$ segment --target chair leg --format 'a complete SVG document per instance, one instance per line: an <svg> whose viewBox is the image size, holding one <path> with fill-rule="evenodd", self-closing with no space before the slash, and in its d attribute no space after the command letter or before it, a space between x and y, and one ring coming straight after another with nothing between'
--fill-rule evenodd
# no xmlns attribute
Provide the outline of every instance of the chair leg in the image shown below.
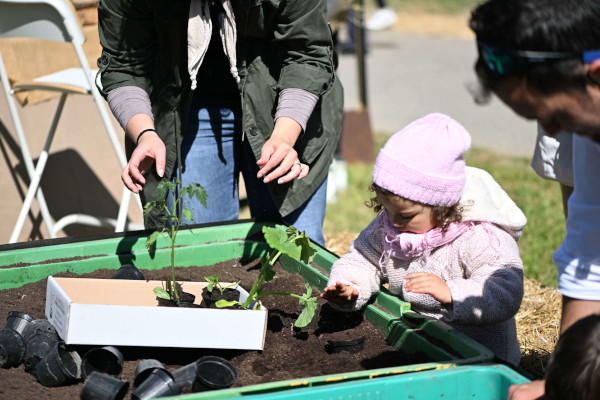
<svg viewBox="0 0 600 400"><path fill-rule="evenodd" d="M26 218L31 208L34 196L42 190L38 188L48 159L50 147L61 115L66 101L67 94L63 93L60 98L44 147L40 155L34 171L30 177L31 181L24 201L16 223L10 238L9 243L15 243L18 239L23 227ZM54 238L56 237L52 224L48 225L50 237ZM44 200L44 206L47 212L47 207Z"/></svg>
<svg viewBox="0 0 600 400"><path fill-rule="evenodd" d="M14 96L8 77L1 53L0 54L0 80L2 84L9 110L17 136L23 159L30 181L33 179L35 169L20 120ZM52 232L52 220L42 191L41 189L37 191L37 199L41 214L48 231Z"/></svg>

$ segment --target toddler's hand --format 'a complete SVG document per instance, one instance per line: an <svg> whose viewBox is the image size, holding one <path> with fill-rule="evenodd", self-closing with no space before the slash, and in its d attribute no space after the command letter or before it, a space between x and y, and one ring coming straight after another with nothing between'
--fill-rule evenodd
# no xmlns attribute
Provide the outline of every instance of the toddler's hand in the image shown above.
<svg viewBox="0 0 600 400"><path fill-rule="evenodd" d="M443 279L433 274L422 272L414 272L406 275L407 282L405 285L405 289L409 292L429 294L441 303L444 304L448 304L452 303L452 296L449 288Z"/></svg>
<svg viewBox="0 0 600 400"><path fill-rule="evenodd" d="M351 302L357 299L359 294L357 289L351 286L343 284L340 282L335 282L337 284L326 287L320 297L325 299L330 302L336 304L341 304Z"/></svg>

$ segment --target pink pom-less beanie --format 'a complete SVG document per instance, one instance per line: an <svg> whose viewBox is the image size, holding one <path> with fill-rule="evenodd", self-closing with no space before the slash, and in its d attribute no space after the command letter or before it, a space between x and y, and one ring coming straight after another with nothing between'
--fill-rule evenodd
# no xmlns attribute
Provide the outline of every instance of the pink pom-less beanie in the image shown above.
<svg viewBox="0 0 600 400"><path fill-rule="evenodd" d="M401 197L417 202L433 206L451 206L457 203L461 196L465 182L465 162L462 154L471 146L471 137L463 126L448 116L438 113L432 113L412 122L403 129L390 137L376 159L372 179L375 184Z"/></svg>

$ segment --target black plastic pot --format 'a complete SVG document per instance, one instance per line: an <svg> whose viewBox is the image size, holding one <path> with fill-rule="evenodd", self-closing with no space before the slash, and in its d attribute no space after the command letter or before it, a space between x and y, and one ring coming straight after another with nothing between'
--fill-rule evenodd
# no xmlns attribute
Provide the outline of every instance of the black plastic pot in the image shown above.
<svg viewBox="0 0 600 400"><path fill-rule="evenodd" d="M159 305L163 306L172 307L182 307L197 308L201 306L194 303L196 296L191 293L185 292L179 292L180 305L177 304L176 300L172 300L164 299L159 298Z"/></svg>
<svg viewBox="0 0 600 400"><path fill-rule="evenodd" d="M206 356L199 359L196 363L196 377L192 386L192 392L200 392L210 390L215 390L228 388L234 384L238 376L236 368L231 363L225 359L217 356Z"/></svg>
<svg viewBox="0 0 600 400"><path fill-rule="evenodd" d="M238 290L231 288L225 288L221 294L220 290L215 288L210 292L205 287L202 292L203 303L206 308L217 308L216 302L220 300L233 301L239 301L240 296L240 292Z"/></svg>
<svg viewBox="0 0 600 400"><path fill-rule="evenodd" d="M22 312L15 311L11 311L8 315L6 324L5 329L10 329L15 331L22 335L29 324L35 320L34 318L27 314Z"/></svg>
<svg viewBox="0 0 600 400"><path fill-rule="evenodd" d="M95 371L94 370L86 380L80 394L80 400L123 400L129 387L129 382L121 380L112 376Z"/></svg>
<svg viewBox="0 0 600 400"><path fill-rule="evenodd" d="M25 344L21 334L11 329L2 329L0 332L0 367L8 369L9 368L19 366L23 360L25 352Z"/></svg>
<svg viewBox="0 0 600 400"><path fill-rule="evenodd" d="M59 340L56 336L42 331L35 334L26 341L25 354L23 359L25 371L31 373L35 373L37 363L48 354L53 347L55 347Z"/></svg>
<svg viewBox="0 0 600 400"><path fill-rule="evenodd" d="M137 366L134 375L133 387L136 388L149 376L151 372L157 369L161 369L166 370L164 366L160 361L153 359L147 359L141 361Z"/></svg>
<svg viewBox="0 0 600 400"><path fill-rule="evenodd" d="M44 319L36 319L28 323L25 328L23 334L23 338L26 344L30 339L30 338L39 333L48 335L53 337L59 340L58 334L55 328L51 324L48 320Z"/></svg>
<svg viewBox="0 0 600 400"><path fill-rule="evenodd" d="M123 368L123 355L116 347L110 346L91 348L84 356L82 363L82 375L85 380L93 372L100 372L120 379Z"/></svg>
<svg viewBox="0 0 600 400"><path fill-rule="evenodd" d="M326 349L328 353L338 353L344 351L351 353L358 353L364 349L364 345L365 337L360 337L355 339L343 340L328 340L327 342Z"/></svg>
<svg viewBox="0 0 600 400"><path fill-rule="evenodd" d="M77 352L68 348L64 342L58 342L36 365L35 374L39 382L46 387L53 387L64 386L74 382L81 378L81 358Z"/></svg>
<svg viewBox="0 0 600 400"><path fill-rule="evenodd" d="M193 362L176 370L172 373L175 383L181 392L186 388L192 388L194 382L196 378L196 363L198 362Z"/></svg>
<svg viewBox="0 0 600 400"><path fill-rule="evenodd" d="M132 392L132 400L146 400L161 397L171 396L179 394L177 386L174 381L172 376L168 371L161 369L155 369L149 374L143 382Z"/></svg>
<svg viewBox="0 0 600 400"><path fill-rule="evenodd" d="M142 272L136 267L132 264L124 264L109 278L112 279L135 280L145 280Z"/></svg>

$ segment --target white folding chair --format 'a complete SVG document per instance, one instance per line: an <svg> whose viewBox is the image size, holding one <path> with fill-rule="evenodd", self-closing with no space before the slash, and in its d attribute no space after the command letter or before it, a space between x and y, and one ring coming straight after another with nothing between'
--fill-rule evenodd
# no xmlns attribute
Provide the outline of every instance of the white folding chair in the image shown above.
<svg viewBox="0 0 600 400"><path fill-rule="evenodd" d="M124 187L117 219L98 217L85 214L69 214L53 222L40 186L40 182L47 161L50 146L68 94L88 94L92 95L113 148L122 167L126 166L126 158L102 98L95 84L96 71L91 70L82 47L85 39L71 7L65 0L0 0L0 38L19 37L71 42L81 68L71 68L38 78L28 83L15 83L11 88L3 58L0 52L0 76L26 168L30 179L30 183L9 243L17 242L24 225L27 215L30 211L34 197L36 197L43 220L52 238L67 225L78 224L93 226L114 226L116 233L128 229L143 229L142 225L128 223L127 216L131 193ZM31 90L42 90L59 92L61 94L44 147L35 166L32 159L17 109L15 93ZM139 196L134 195L139 208L143 211Z"/></svg>

